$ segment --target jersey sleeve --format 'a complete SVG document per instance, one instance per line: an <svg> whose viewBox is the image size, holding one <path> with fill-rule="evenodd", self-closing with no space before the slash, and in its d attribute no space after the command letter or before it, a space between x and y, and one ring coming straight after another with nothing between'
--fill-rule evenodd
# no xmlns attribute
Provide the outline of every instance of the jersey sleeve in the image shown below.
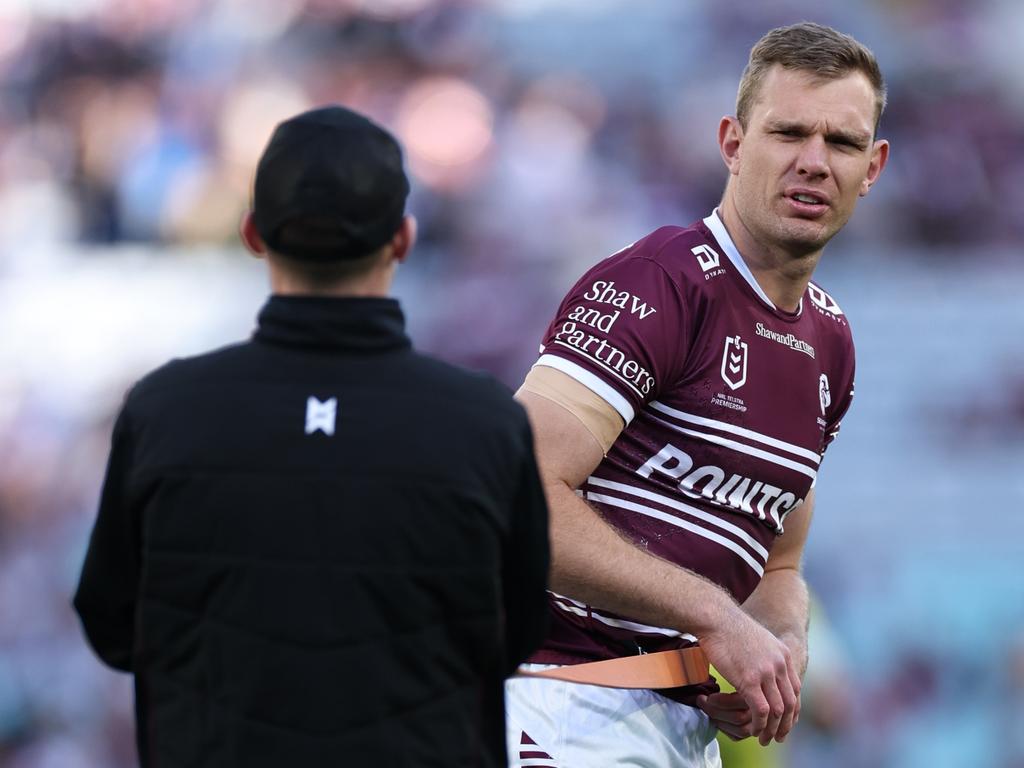
<svg viewBox="0 0 1024 768"><path fill-rule="evenodd" d="M828 447L839 434L842 421L851 406L854 394L855 384L855 365L853 348L851 343L848 350L848 370L842 381L841 387L835 400L826 410L827 415L821 453L824 454ZM822 398L828 395L822 394Z"/></svg>
<svg viewBox="0 0 1024 768"><path fill-rule="evenodd" d="M635 246L596 265L566 295L546 332L537 364L558 369L584 385L612 406L628 425L640 405L652 400L678 377L687 354L688 319L680 289L661 264L647 257L642 246Z"/></svg>

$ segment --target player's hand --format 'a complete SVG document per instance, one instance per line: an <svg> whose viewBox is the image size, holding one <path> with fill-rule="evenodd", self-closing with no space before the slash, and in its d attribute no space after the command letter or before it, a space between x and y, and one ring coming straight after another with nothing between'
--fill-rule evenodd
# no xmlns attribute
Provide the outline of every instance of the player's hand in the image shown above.
<svg viewBox="0 0 1024 768"><path fill-rule="evenodd" d="M754 735L752 729L752 717L750 709L747 703L740 694L734 692L699 695L696 700L697 707L706 713L718 730L727 735L732 741L739 741Z"/></svg>
<svg viewBox="0 0 1024 768"><path fill-rule="evenodd" d="M800 705L800 677L791 653L787 645L737 607L714 629L700 637L700 644L710 661L733 687L749 708L751 717L750 733L757 736L761 745L766 745L773 739L780 742L784 740L798 718Z"/></svg>

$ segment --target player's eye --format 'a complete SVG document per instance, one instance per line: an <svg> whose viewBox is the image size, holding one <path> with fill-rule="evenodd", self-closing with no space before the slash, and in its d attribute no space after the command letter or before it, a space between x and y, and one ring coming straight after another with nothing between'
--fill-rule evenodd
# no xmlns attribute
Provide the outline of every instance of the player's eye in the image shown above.
<svg viewBox="0 0 1024 768"><path fill-rule="evenodd" d="M845 149L855 150L858 151L863 149L863 146L857 142L851 139L840 137L833 137L829 139L830 143Z"/></svg>

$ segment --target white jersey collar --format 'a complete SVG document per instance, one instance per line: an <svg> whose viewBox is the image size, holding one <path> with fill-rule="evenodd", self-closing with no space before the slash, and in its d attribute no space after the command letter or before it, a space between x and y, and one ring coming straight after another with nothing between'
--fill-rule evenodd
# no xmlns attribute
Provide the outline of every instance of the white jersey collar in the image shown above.
<svg viewBox="0 0 1024 768"><path fill-rule="evenodd" d="M765 293L754 277L748 266L740 254L724 225L719 214L719 209L715 208L709 216L703 219L703 221L720 245L735 268L761 299L773 309L780 311ZM798 317L802 312L803 298L802 296L796 313Z"/></svg>

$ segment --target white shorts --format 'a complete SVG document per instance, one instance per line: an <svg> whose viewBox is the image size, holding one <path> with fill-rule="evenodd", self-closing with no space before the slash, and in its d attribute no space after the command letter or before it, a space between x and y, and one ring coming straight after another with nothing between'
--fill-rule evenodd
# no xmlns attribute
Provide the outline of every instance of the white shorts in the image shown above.
<svg viewBox="0 0 1024 768"><path fill-rule="evenodd" d="M510 768L604 768L608 766L630 766L637 768L721 768L716 729L702 711L673 701L648 690L616 689L534 678L511 678L506 683L507 737ZM530 670L546 669L551 665L525 665Z"/></svg>

